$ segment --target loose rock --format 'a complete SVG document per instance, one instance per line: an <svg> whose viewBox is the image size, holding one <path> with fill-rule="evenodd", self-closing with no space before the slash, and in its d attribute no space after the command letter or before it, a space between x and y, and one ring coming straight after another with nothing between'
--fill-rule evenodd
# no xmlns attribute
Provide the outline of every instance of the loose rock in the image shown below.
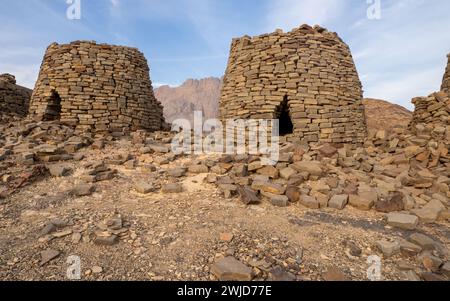
<svg viewBox="0 0 450 301"><path fill-rule="evenodd" d="M56 258L61 254L61 252L56 250L51 249L47 249L47 250L41 252L41 260L40 265L42 266L46 264Z"/></svg>
<svg viewBox="0 0 450 301"><path fill-rule="evenodd" d="M164 193L179 193L183 192L183 186L181 184L175 183L171 183L173 184L168 184L163 186L162 191Z"/></svg>
<svg viewBox="0 0 450 301"><path fill-rule="evenodd" d="M389 225L395 227L407 230L412 230L416 229L417 225L418 225L419 221L418 217L412 215L397 213L391 213L387 215L388 220L387 221Z"/></svg>
<svg viewBox="0 0 450 301"><path fill-rule="evenodd" d="M221 281L252 281L253 277L252 269L248 267L233 257L227 257L217 261L212 265L211 269L211 273L217 277Z"/></svg>

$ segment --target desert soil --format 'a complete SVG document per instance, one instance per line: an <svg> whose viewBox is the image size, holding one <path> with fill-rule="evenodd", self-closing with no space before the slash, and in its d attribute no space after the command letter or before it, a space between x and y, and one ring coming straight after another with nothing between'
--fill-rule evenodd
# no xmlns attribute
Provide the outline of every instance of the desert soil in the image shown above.
<svg viewBox="0 0 450 301"><path fill-rule="evenodd" d="M334 271L335 277L356 280L368 280L368 256L379 255L382 261L382 277L386 280L406 280L404 272L409 269L421 271L420 263L414 258L398 254L386 260L374 245L381 239L392 240L400 237L407 238L412 232L386 226L384 214L373 211L361 211L348 206L342 212L333 209L309 210L297 203L284 208L276 207L266 201L258 205L245 206L238 198L225 199L214 185L204 183L205 174L189 175L181 179L186 192L170 194L159 192L141 194L135 191L136 182L148 180L158 187L172 180L163 170L181 166L193 158L181 157L155 171L148 167L156 155L139 155L140 162L150 162L137 167L113 166L118 171L115 179L95 183L96 191L91 195L77 198L68 192L81 183L80 177L84 174L89 163L97 163L116 153L137 151L129 140L110 143L104 150L85 149L79 152L86 157L81 161L64 164L73 170L67 177L45 177L0 201L0 280L67 280L68 258L74 255L81 259L81 279L86 280L216 280L209 269L218 258L231 256L253 268L256 280L270 279L268 272L276 266L295 276L297 280L325 280L328 272ZM93 234L100 223L115 216L121 218L123 223L118 243L110 246L97 245L93 241ZM420 231L450 249L450 231L447 224L437 223L421 226ZM49 221L59 220L65 223L50 236L40 234ZM41 252L51 249L59 253L57 257L42 265Z"/></svg>

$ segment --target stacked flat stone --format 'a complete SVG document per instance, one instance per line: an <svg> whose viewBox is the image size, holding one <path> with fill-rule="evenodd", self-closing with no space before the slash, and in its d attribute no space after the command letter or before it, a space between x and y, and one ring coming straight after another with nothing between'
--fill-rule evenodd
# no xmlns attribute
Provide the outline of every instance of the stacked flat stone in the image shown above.
<svg viewBox="0 0 450 301"><path fill-rule="evenodd" d="M230 56L220 99L220 113L222 119L277 119L281 104L287 100L290 116L294 127L293 134L287 136L287 140L294 142L302 140L309 143L316 142L362 144L367 134L367 130L364 109L362 87L349 47L334 33L329 32L323 28L304 25L287 33L278 30L274 33L252 37L246 36L232 41Z"/></svg>
<svg viewBox="0 0 450 301"><path fill-rule="evenodd" d="M75 126L81 130L90 130L98 132L123 132L141 129L152 131L160 130L164 124L163 107L155 98L149 75L149 67L143 54L136 48L98 44L96 42L76 41L69 44L61 45L55 43L49 46L44 57L39 76L32 96L29 113L30 117L37 120L49 120L58 119L64 124Z"/></svg>
<svg viewBox="0 0 450 301"><path fill-rule="evenodd" d="M447 128L450 126L450 53L448 56L449 60L443 79L443 81L440 92L434 93L427 97L419 97L413 98L412 102L415 106L415 109L412 120L409 127L413 131L415 131L417 125L422 124L435 127L435 126Z"/></svg>
<svg viewBox="0 0 450 301"><path fill-rule="evenodd" d="M448 56L448 62L445 74L444 75L443 81L441 89L441 91L443 91L449 94L450 94L450 53Z"/></svg>
<svg viewBox="0 0 450 301"><path fill-rule="evenodd" d="M412 121L409 127L414 130L415 126L419 124L423 124L439 126L450 126L450 95L443 91L434 93L427 97L418 97L413 99L412 102L415 106L415 110L414 112Z"/></svg>
<svg viewBox="0 0 450 301"><path fill-rule="evenodd" d="M14 76L10 74L0 74L0 113L12 113L16 114L20 116L25 116L28 111L29 103L32 92L30 89L20 86L16 84L16 80Z"/></svg>

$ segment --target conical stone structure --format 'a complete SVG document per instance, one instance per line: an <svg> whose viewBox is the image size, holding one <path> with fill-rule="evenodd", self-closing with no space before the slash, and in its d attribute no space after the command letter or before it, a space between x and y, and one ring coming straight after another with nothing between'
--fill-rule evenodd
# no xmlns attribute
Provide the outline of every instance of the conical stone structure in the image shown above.
<svg viewBox="0 0 450 301"><path fill-rule="evenodd" d="M448 54L448 62L447 67L445 72L441 89L441 91L443 91L449 94L450 94L450 54Z"/></svg>
<svg viewBox="0 0 450 301"><path fill-rule="evenodd" d="M254 37L245 36L232 41L231 50L220 99L220 114L222 119L280 119L280 132L290 141L296 141L363 144L367 132L364 108L362 103L363 93L361 83L349 48L336 34L318 26L314 27L304 25L287 33L279 31Z"/></svg>
<svg viewBox="0 0 450 301"><path fill-rule="evenodd" d="M25 116L28 111L30 99L33 90L17 85L16 80L14 76L10 74L0 74L0 113L12 113L16 114L20 116Z"/></svg>
<svg viewBox="0 0 450 301"><path fill-rule="evenodd" d="M29 114L31 118L38 120L59 120L63 123L75 126L82 130L121 132L142 129L153 131L161 129L164 123L163 108L154 95L147 62L143 54L136 48L98 44L94 42L77 41L64 45L52 44L48 48L44 57L39 76L31 100Z"/></svg>
<svg viewBox="0 0 450 301"><path fill-rule="evenodd" d="M443 78L443 82L441 87L441 91L433 93L427 97L416 97L412 99L415 109L413 114L413 118L409 127L414 133L416 130L416 125L423 124L439 128L436 132L445 132L447 127L450 129L450 54L448 55L449 61ZM450 134L450 130L446 131Z"/></svg>

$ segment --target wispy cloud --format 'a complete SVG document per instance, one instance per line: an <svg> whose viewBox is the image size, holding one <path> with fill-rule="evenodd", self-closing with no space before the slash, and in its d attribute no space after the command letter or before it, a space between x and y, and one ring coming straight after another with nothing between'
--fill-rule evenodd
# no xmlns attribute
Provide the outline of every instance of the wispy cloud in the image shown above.
<svg viewBox="0 0 450 301"><path fill-rule="evenodd" d="M382 20L372 21L366 18L367 4L365 0L352 1L344 0L229 0L105 0L91 1L83 0L81 20L67 21L65 11L67 7L64 1L24 0L11 2L0 11L0 73L8 72L16 75L19 84L33 87L45 49L53 41L64 43L79 39L135 46L145 53L151 67L151 78L156 81L155 86L164 83L177 83L193 77L222 76L225 70L231 38L247 34L251 35L271 32L277 28L290 30L304 23L318 24L338 33L350 45L367 96L386 99L409 107L411 97L430 94L439 88L446 61L446 54L450 52L450 35L446 29L450 27L450 0L382 0Z"/></svg>
<svg viewBox="0 0 450 301"><path fill-rule="evenodd" d="M4 72L12 74L16 77L17 84L24 86L28 88L33 89L39 72L40 64L13 64L0 62L0 67L1 73L5 73Z"/></svg>
<svg viewBox="0 0 450 301"><path fill-rule="evenodd" d="M349 37L348 41L354 53L354 58L360 73L366 75L362 79L367 97L382 98L405 106L412 109L411 98L417 96L424 96L436 91L440 88L446 60L446 54L450 52L450 34L445 34L438 28L450 28L450 19L445 17L450 6L449 2L445 1L403 0L399 1L382 1L382 19L378 21L362 19L346 33Z"/></svg>
<svg viewBox="0 0 450 301"><path fill-rule="evenodd" d="M336 20L344 11L348 1L342 0L279 0L275 1L271 1L269 6L268 23L267 30L273 30L277 28L281 28L285 30L289 30L305 23L311 25L315 25L317 24L327 26L331 22Z"/></svg>
<svg viewBox="0 0 450 301"><path fill-rule="evenodd" d="M41 49L35 47L25 46L16 46L4 45L6 46L0 48L0 60L23 60L24 57L33 58L41 58L42 54L40 53Z"/></svg>
<svg viewBox="0 0 450 301"><path fill-rule="evenodd" d="M120 0L110 0L111 5L114 7L119 7L121 3Z"/></svg>
<svg viewBox="0 0 450 301"><path fill-rule="evenodd" d="M171 87L171 88L180 86L180 84L163 83L162 83L154 82L152 84L153 88L159 88L163 86L166 86Z"/></svg>
<svg viewBox="0 0 450 301"><path fill-rule="evenodd" d="M46 48L50 43L64 41L67 37L76 35L80 37L86 37L93 39L100 37L87 24L79 21L71 21L66 18L66 12L67 6L65 0L58 3L51 1L29 0L27 1L12 1L5 5L0 12L0 32L3 32L0 36L0 73L7 72L15 75L18 83L27 87L33 88L38 75L40 64Z"/></svg>
<svg viewBox="0 0 450 301"><path fill-rule="evenodd" d="M423 70L408 74L402 74L402 76L385 74L370 76L367 79L368 84L364 95L369 98L377 98L397 103L411 110L415 109L411 102L412 98L420 96L427 96L433 92L439 90L442 78L442 68L431 68L429 69Z"/></svg>

